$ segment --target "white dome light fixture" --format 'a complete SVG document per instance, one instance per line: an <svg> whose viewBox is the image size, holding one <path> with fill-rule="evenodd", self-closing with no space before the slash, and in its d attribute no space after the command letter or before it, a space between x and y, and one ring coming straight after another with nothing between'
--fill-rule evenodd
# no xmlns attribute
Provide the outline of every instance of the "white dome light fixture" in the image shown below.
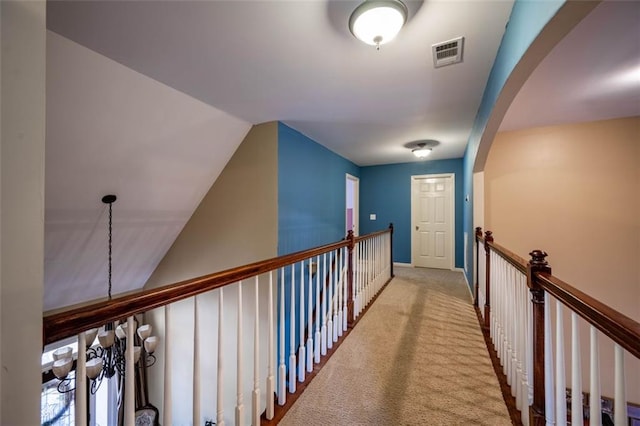
<svg viewBox="0 0 640 426"><path fill-rule="evenodd" d="M385 44L392 40L399 32L406 22L408 13L406 5L401 0L366 0L357 7L351 15L349 22L349 26L350 30L354 36L365 43L375 46L379 51L380 45Z"/></svg>
<svg viewBox="0 0 640 426"><path fill-rule="evenodd" d="M431 148L426 147L426 143L418 143L416 148L412 149L412 153L418 158L420 159L424 159L431 154L432 150Z"/></svg>

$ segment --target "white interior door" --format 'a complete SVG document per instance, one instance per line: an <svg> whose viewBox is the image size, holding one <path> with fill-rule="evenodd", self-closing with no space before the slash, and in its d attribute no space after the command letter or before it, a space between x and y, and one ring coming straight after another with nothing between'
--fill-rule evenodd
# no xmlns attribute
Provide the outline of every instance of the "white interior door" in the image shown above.
<svg viewBox="0 0 640 426"><path fill-rule="evenodd" d="M346 178L346 234L349 230L353 230L354 235L359 235L359 214L358 210L359 192L359 179L347 173Z"/></svg>
<svg viewBox="0 0 640 426"><path fill-rule="evenodd" d="M418 176L412 177L412 257L414 266L445 269L453 269L453 261L454 233L453 229L454 215L454 180L453 175L433 175L431 176Z"/></svg>

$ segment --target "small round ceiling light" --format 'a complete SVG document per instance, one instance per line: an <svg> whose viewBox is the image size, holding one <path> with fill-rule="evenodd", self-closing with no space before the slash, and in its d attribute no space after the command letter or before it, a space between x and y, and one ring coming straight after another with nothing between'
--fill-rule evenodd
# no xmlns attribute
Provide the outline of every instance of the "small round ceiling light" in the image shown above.
<svg viewBox="0 0 640 426"><path fill-rule="evenodd" d="M419 159L423 159L430 155L432 151L432 149L428 147L426 147L426 143L419 143L416 148L412 149L412 153Z"/></svg>
<svg viewBox="0 0 640 426"><path fill-rule="evenodd" d="M351 15L349 22L349 28L353 35L360 40L379 49L380 45L387 43L394 39L406 22L408 13L406 5L399 0L366 0L357 7Z"/></svg>

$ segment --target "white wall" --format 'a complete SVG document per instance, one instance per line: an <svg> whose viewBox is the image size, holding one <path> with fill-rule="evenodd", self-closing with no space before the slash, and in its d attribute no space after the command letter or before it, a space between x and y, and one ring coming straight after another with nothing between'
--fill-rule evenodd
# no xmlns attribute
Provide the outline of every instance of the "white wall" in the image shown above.
<svg viewBox="0 0 640 426"><path fill-rule="evenodd" d="M254 126L231 159L145 286L151 288L169 284L260 260L277 256L277 123L273 122ZM193 322L193 298L172 305L170 335L172 341L173 425L190 425L192 416ZM217 313L218 291L199 296L199 306L201 358L202 410L203 419L215 419L216 413L217 349ZM224 417L227 424L233 424L236 399L236 371L237 284L224 288L224 402ZM244 381L245 424L250 423L251 391L253 384L253 365L254 281L243 282ZM261 388L264 393L267 362L267 323L268 280L263 276L260 285L260 349ZM164 352L162 341L157 355L160 361L150 374L150 401L162 410L164 377L163 372ZM160 336L166 336L163 310L157 310L146 315ZM264 397L260 406L265 406Z"/></svg>
<svg viewBox="0 0 640 426"><path fill-rule="evenodd" d="M1 396L0 425L40 425L40 394L41 384L40 361L42 336L43 262L44 228L44 155L45 133L46 23L46 5L44 1L1 1L0 5L2 50L1 95L0 192L0 282L1 366L0 370Z"/></svg>

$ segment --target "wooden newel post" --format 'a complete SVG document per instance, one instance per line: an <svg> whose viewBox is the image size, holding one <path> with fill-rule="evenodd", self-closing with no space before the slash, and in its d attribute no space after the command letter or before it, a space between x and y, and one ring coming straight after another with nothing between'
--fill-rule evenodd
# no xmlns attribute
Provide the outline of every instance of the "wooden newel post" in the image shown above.
<svg viewBox="0 0 640 426"><path fill-rule="evenodd" d="M474 300L474 307L478 307L479 301L479 242L478 238L482 237L482 227L476 227L475 237L476 255L475 263L476 277L475 287Z"/></svg>
<svg viewBox="0 0 640 426"><path fill-rule="evenodd" d="M545 294L544 290L536 278L536 273L543 272L551 273L551 269L546 260L547 254L540 250L535 250L530 253L531 258L527 266L527 284L532 295L533 311L532 325L533 329L533 403L530 408L530 424L534 426L545 426L545 314Z"/></svg>
<svg viewBox="0 0 640 426"><path fill-rule="evenodd" d="M347 236L347 240L349 241L347 258L347 287L348 292L347 303L347 324L349 328L352 328L354 324L354 316L353 283L354 276L353 263L353 253L355 245L355 239L353 231L349 229Z"/></svg>
<svg viewBox="0 0 640 426"><path fill-rule="evenodd" d="M485 270L486 274L485 287L485 298L484 313L485 327L490 328L490 284L491 280L490 253L490 247L489 243L493 242L494 240L492 235L492 231L486 231L485 234L484 246L485 248L485 259L486 265Z"/></svg>
<svg viewBox="0 0 640 426"><path fill-rule="evenodd" d="M393 236L394 228L393 223L389 223L390 237L390 243L389 241L390 247L390 275L393 279L394 275L393 254Z"/></svg>

